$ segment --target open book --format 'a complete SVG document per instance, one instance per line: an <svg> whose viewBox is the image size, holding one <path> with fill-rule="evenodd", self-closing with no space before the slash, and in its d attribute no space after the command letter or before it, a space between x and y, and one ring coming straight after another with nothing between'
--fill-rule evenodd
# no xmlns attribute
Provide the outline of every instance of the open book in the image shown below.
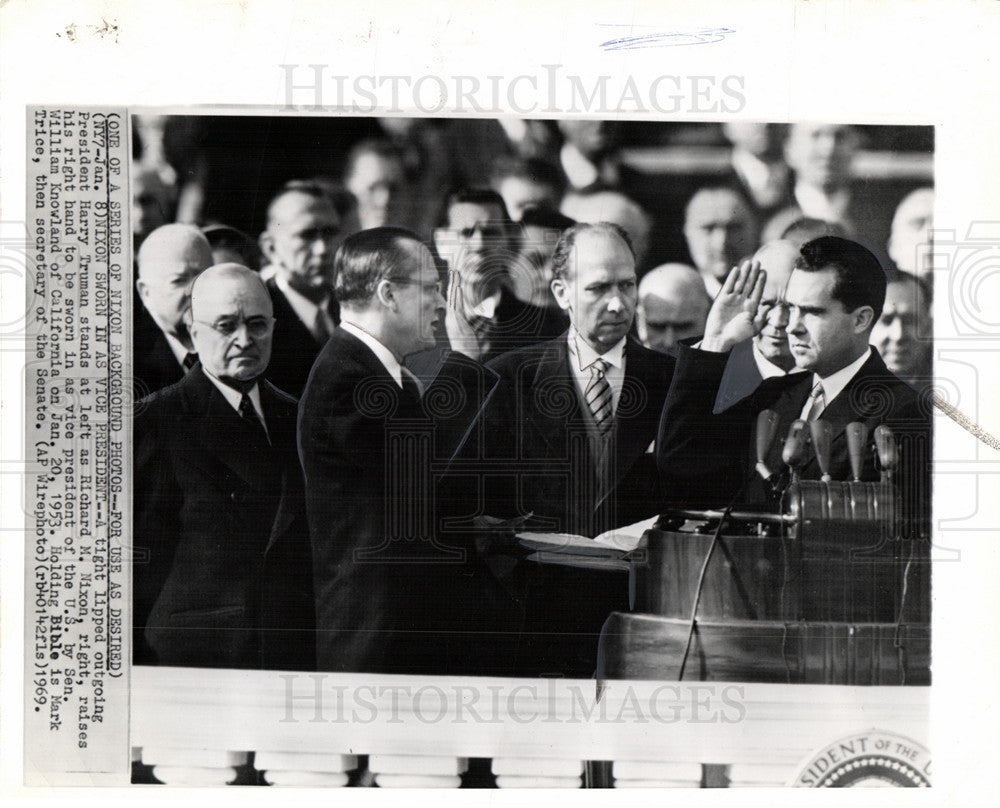
<svg viewBox="0 0 1000 808"><path fill-rule="evenodd" d="M605 532L594 538L564 533L518 533L517 537L522 545L536 551L527 559L541 562L588 568L627 571L630 565L622 558L637 547L642 536L658 519L657 514L639 522Z"/></svg>

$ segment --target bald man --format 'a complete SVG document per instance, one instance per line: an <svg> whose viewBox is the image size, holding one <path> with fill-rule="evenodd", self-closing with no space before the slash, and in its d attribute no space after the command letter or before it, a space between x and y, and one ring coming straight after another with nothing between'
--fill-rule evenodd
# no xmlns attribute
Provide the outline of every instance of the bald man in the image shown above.
<svg viewBox="0 0 1000 808"><path fill-rule="evenodd" d="M713 299L721 288L723 281L731 268L753 251L757 245L757 222L750 204L741 192L730 186L704 187L692 196L685 210L683 232L693 264L701 275L708 295Z"/></svg>
<svg viewBox="0 0 1000 808"><path fill-rule="evenodd" d="M295 444L297 402L262 379L269 360L274 320L269 296L257 273L237 264L220 264L207 269L193 282L186 324L201 361L180 381L139 402L135 417L134 558L134 661L139 664L204 667L311 669L314 661L314 603L302 480Z"/></svg>
<svg viewBox="0 0 1000 808"><path fill-rule="evenodd" d="M721 382L714 410L719 413L754 392L763 380L799 371L790 349L787 331L788 321L788 309L785 303L785 290L799 254L799 247L791 241L777 240L763 245L754 255L752 260L759 262L768 274L761 303L769 308L761 331L753 338L737 345L733 348Z"/></svg>
<svg viewBox="0 0 1000 808"><path fill-rule="evenodd" d="M684 264L670 263L654 268L641 279L638 289L638 306L636 312L637 335L644 346L666 354L680 340L699 336L703 333L705 321L711 302L707 295L700 275L694 268Z"/></svg>
<svg viewBox="0 0 1000 808"><path fill-rule="evenodd" d="M142 305L135 307L133 361L135 400L181 379L198 359L183 318L189 302L188 289L194 278L213 263L211 246L199 229L191 225L169 224L153 230L143 242L137 255L138 275L136 286L137 296Z"/></svg>
<svg viewBox="0 0 1000 808"><path fill-rule="evenodd" d="M648 214L637 202L620 192L603 190L586 193L571 193L564 199L560 209L562 213L578 222L587 223L610 222L621 226L628 235L632 245L637 267L641 268L648 253L652 223Z"/></svg>
<svg viewBox="0 0 1000 808"><path fill-rule="evenodd" d="M928 187L918 189L910 193L899 203L893 218L888 246L888 252L897 269L916 276L927 286L929 291L933 286L932 265L932 249L933 245L931 233L933 225L934 189Z"/></svg>

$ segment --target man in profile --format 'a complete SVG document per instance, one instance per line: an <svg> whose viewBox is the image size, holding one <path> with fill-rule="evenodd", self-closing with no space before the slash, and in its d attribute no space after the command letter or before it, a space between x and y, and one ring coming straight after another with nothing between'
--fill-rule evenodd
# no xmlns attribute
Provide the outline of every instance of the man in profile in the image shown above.
<svg viewBox="0 0 1000 808"><path fill-rule="evenodd" d="M142 401L135 410L135 536L134 593L135 660L138 664L207 667L309 670L313 667L314 627L311 568L302 496L302 480L295 450L296 402L263 379L269 359L273 321L270 298L256 273L237 264L219 264L204 271L194 280L186 321L200 360L182 380Z"/></svg>
<svg viewBox="0 0 1000 808"><path fill-rule="evenodd" d="M639 338L644 346L662 353L667 353L678 341L700 336L703 332L705 319L711 302L707 295L700 275L694 268L684 264L665 264L650 270L640 281L638 289L638 304L636 312L636 327Z"/></svg>
<svg viewBox="0 0 1000 808"><path fill-rule="evenodd" d="M714 299L731 268L754 251L757 245L757 226L752 207L739 191L727 186L712 186L700 189L691 198L685 210L683 232L693 264L701 275L708 295Z"/></svg>
<svg viewBox="0 0 1000 808"><path fill-rule="evenodd" d="M343 318L317 359L299 407L298 445L306 482L306 501L315 571L318 665L321 670L438 673L463 671L475 664L474 643L464 631L490 603L471 548L440 541L433 502L435 472L441 473L492 386L480 365L449 355L427 389L403 364L409 356L435 347L437 327L448 317L436 260L428 246L413 231L387 227L361 231L347 238L337 253L335 290Z"/></svg>
<svg viewBox="0 0 1000 808"><path fill-rule="evenodd" d="M213 263L211 246L204 235L194 225L168 224L154 230L143 242L137 255L138 273L136 289L142 308L136 307L134 327L134 392L136 400L180 380L197 361L197 353L191 342L184 316L189 304L189 287L194 278Z"/></svg>
<svg viewBox="0 0 1000 808"><path fill-rule="evenodd" d="M896 475L905 512L926 522L930 498L930 420L915 391L890 372L871 342L872 331L882 313L886 294L886 276L874 255L859 243L835 237L821 237L803 245L784 292L788 312L787 335L796 366L808 372L767 378L753 394L720 413L713 414L713 402L732 348L760 333L770 309L762 304L767 278L758 263L748 261L730 273L708 316L704 338L697 349L680 345L676 374L665 404L657 445L662 484L673 502L709 507L725 506L736 500L752 504L773 503L773 497L756 469L756 425L758 413L767 408L777 414L777 440L766 450L764 465L774 474L784 474L781 440L794 420L827 422L833 430L828 472L835 481L852 479L844 431L849 422L862 422L871 436L876 426L887 425L899 441L901 465ZM879 480L877 464L870 447L866 447L861 480ZM818 479L822 473L814 453L810 452L800 471L802 479Z"/></svg>
<svg viewBox="0 0 1000 808"><path fill-rule="evenodd" d="M309 181L293 181L283 187L268 206L266 230L259 237L260 250L268 264L262 271L273 302L276 318L270 374L273 382L281 389L295 396L300 395L314 361L338 322L338 311L332 292L334 255L341 222L333 203L321 184Z"/></svg>

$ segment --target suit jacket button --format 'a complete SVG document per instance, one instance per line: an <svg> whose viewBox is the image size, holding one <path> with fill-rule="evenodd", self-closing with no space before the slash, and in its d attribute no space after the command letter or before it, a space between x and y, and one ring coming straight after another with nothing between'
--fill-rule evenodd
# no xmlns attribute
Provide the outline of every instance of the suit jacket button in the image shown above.
<svg viewBox="0 0 1000 808"><path fill-rule="evenodd" d="M242 496L233 490L230 495L231 501L238 504L242 502Z"/></svg>

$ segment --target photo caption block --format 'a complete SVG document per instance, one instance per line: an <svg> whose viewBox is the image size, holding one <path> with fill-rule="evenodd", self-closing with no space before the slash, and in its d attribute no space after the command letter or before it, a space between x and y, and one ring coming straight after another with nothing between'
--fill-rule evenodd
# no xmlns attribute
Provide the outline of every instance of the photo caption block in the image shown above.
<svg viewBox="0 0 1000 808"><path fill-rule="evenodd" d="M28 312L26 378L26 543L24 784L29 785L122 785L129 782L128 714L130 641L129 630L131 395L125 385L129 353L132 274L129 243L127 170L130 140L125 109L67 109L46 106L27 109L27 147Z"/></svg>

